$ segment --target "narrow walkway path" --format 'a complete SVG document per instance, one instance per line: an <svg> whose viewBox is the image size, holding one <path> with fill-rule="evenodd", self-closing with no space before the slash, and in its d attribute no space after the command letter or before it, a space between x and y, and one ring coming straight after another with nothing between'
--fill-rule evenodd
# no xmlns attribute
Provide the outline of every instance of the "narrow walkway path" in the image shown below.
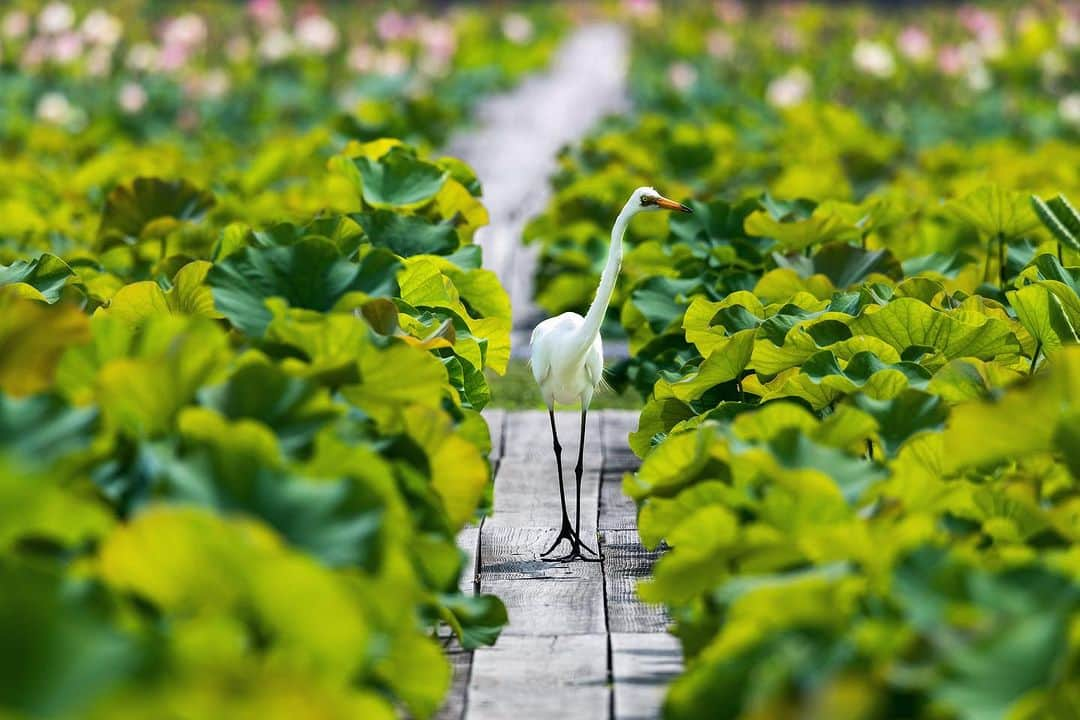
<svg viewBox="0 0 1080 720"><path fill-rule="evenodd" d="M621 477L638 463L627 447L627 434L636 426L637 412L604 411L590 414L582 495L582 535L590 544L598 542L605 557L602 563L547 564L538 557L555 536L560 517L557 477L546 412L485 412L494 437L495 511L480 527L463 530L458 543L472 558L473 572L462 579L462 590L497 594L507 604L510 622L496 646L470 652L448 647L455 669L454 690L438 717L442 720L620 720L657 718L665 687L682 665L677 641L664 632L668 619L661 608L644 606L636 597L635 581L648 575L656 555L643 551L637 534L635 508L621 493ZM590 25L577 30L563 45L549 70L482 104L476 127L453 138L446 151L472 164L480 177L492 222L476 236L484 251L485 266L495 271L509 292L514 310L513 354L527 357L529 334L538 317L530 286L536 263L535 249L520 245L526 220L543 210L550 198L549 182L560 148L581 138L602 117L626 107L627 38L624 30L612 25ZM578 445L578 413L558 414L565 469L571 484ZM613 357L620 349L606 348Z"/></svg>
<svg viewBox="0 0 1080 720"><path fill-rule="evenodd" d="M627 107L626 78L629 46L624 29L614 25L597 24L580 28L563 44L548 71L528 78L511 91L485 100L477 111L477 125L452 137L445 152L465 160L475 169L484 186L483 200L492 218L489 226L480 230L476 240L483 248L485 266L495 271L510 294L514 315L513 353L517 356L526 357L529 334L539 318L532 300L532 277L536 264L536 248L521 245L521 233L527 221L543 210L550 198L549 177L556 170L558 150L579 139L603 117Z"/></svg>
<svg viewBox="0 0 1080 720"><path fill-rule="evenodd" d="M626 437L638 422L635 411L604 411L591 414L588 420L582 496L582 535L589 542L597 541L604 556L603 563L546 563L539 556L555 536L560 514L555 461L551 448L547 414L543 411L510 412L492 411L485 414L492 429L495 476L495 510L481 526L463 531L458 544L472 557L473 577L463 577L462 590L497 594L508 607L510 623L495 646L471 652L450 648L456 675L452 695L438 717L442 720L563 720L658 719L665 686L682 668L678 642L664 631L669 621L662 607L645 605L636 597L635 583L650 573L657 554L644 551L637 536L635 506L620 492L623 473L636 469L637 460L627 447ZM556 414L566 469L572 469L578 449L578 413Z"/></svg>

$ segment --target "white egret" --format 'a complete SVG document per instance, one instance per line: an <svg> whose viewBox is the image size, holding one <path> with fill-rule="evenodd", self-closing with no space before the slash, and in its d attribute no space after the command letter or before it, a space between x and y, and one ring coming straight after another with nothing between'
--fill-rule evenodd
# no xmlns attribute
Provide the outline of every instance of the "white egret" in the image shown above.
<svg viewBox="0 0 1080 720"><path fill-rule="evenodd" d="M600 329L610 301L621 264L623 236L630 221L637 213L662 210L691 211L688 207L664 197L651 187L641 187L634 191L614 222L608 255L595 298L585 317L575 313L567 312L541 322L533 331L530 343L532 371L549 411L554 452L556 457L562 513L561 529L551 547L541 555L546 559L565 539L570 545L568 553L551 561L599 560L599 554L580 540L581 488L587 412L595 390L602 383L603 351ZM555 403L566 404L581 403L581 423L579 453L575 469L577 502L575 524L571 526L567 510L561 461L561 447L558 440L554 411ZM596 556L590 559L582 554L583 549Z"/></svg>

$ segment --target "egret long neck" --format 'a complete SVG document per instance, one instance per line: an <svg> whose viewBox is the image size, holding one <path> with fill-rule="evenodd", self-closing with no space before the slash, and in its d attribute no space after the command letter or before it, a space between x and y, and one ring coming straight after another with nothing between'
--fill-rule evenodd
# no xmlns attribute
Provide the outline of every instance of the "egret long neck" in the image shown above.
<svg viewBox="0 0 1080 720"><path fill-rule="evenodd" d="M585 317L583 325L575 335L574 347L583 356L598 335L610 302L621 265L623 238L628 224L634 213L632 208L628 205L618 215L612 229L608 255L596 295Z"/></svg>

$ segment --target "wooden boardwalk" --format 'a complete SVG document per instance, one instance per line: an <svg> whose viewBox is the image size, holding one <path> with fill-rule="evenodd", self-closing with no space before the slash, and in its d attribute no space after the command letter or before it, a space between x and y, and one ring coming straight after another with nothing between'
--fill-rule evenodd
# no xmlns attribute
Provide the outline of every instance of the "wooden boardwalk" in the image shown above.
<svg viewBox="0 0 1080 720"><path fill-rule="evenodd" d="M640 719L657 718L666 684L681 670L681 654L676 640L665 632L668 620L662 607L645 605L637 599L634 585L649 573L656 554L644 551L636 534L634 505L620 492L623 473L636 469L637 461L628 448L626 437L636 424L636 411L604 411L591 414L588 420L582 494L582 536L590 545L598 542L605 559L600 563L546 563L538 556L555 537L560 517L557 478L546 411L511 412L495 411L485 413L492 429L495 473L495 511L480 527L465 529L458 542L470 555L475 573L462 579L463 590L497 594L508 607L509 623L495 647L468 652L450 646L455 675L452 695L437 717L441 720ZM578 413L557 413L565 472L571 488L578 444Z"/></svg>

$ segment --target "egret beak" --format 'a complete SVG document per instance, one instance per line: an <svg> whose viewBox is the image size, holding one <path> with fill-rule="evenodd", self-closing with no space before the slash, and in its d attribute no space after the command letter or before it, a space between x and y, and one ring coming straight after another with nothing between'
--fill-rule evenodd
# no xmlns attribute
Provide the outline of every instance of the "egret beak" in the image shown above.
<svg viewBox="0 0 1080 720"><path fill-rule="evenodd" d="M661 196L656 201L656 205L661 208L669 210L687 213L691 213L693 212L691 208L685 205Z"/></svg>

